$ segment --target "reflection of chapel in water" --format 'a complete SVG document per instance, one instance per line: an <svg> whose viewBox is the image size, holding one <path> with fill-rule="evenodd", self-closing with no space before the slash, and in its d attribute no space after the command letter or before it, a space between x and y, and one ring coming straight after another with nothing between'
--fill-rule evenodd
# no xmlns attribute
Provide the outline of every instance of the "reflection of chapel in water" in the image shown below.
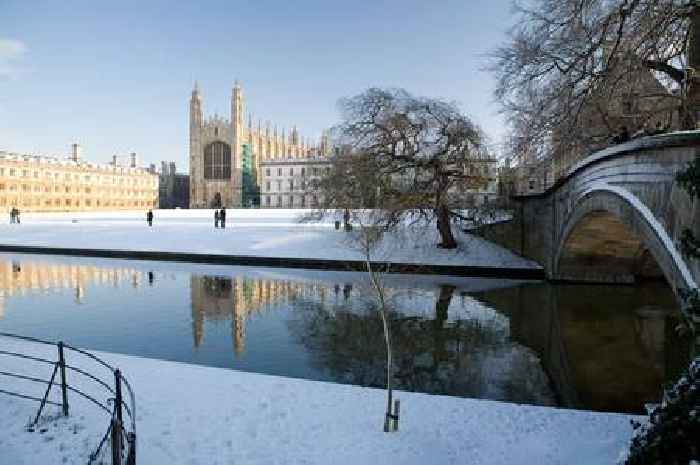
<svg viewBox="0 0 700 465"><path fill-rule="evenodd" d="M302 298L312 297L322 302L325 301L327 289L319 284L279 280L250 279L239 277L203 276L191 275L192 322L193 328L194 346L199 347L204 341L204 321L231 321L231 331L234 351L237 356L244 352L247 320L254 315L265 312L272 307Z"/></svg>

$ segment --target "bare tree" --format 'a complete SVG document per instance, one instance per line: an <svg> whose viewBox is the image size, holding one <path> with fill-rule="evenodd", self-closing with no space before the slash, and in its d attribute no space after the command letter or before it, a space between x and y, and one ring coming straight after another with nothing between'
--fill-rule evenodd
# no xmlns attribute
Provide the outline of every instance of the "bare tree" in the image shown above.
<svg viewBox="0 0 700 465"><path fill-rule="evenodd" d="M381 180L378 176L377 166L373 158L362 152L353 151L349 150L339 150L332 158L330 170L321 177L311 180L307 186L309 192L313 192L319 198L319 203L316 209L312 212L311 217L316 219L330 215L336 217L342 216L345 230L351 230L351 220L356 210L364 208L374 208L376 204L378 188L381 192Z"/></svg>
<svg viewBox="0 0 700 465"><path fill-rule="evenodd" d="M436 99L415 97L403 90L372 88L357 96L341 100L342 123L336 129L338 141L371 162L364 165L372 168L373 178L377 179L376 204L381 206L382 213L381 224L385 229L398 225L408 217L430 221L435 220L441 238L440 247L455 248L457 243L452 231L452 220L470 220L463 212L470 190L483 185L486 177L472 169L475 163L487 157L484 134L478 126L460 112L454 104Z"/></svg>
<svg viewBox="0 0 700 465"><path fill-rule="evenodd" d="M679 125L685 128L694 127L694 116L688 104L691 94L697 93L697 86L688 71L689 62L698 64L696 33L692 30L700 25L700 8L695 0L529 0L515 5L518 21L507 43L494 52L491 67L498 79L496 95L509 119L513 136L512 146L535 157L548 156L593 148L607 141L611 133L623 125L634 131L660 112L677 111L680 116Z"/></svg>
<svg viewBox="0 0 700 465"><path fill-rule="evenodd" d="M392 385L394 368L389 319L388 299L386 293L386 289L382 281L382 276L372 263L373 254L377 247L382 242L383 229L377 225L377 217L370 214L366 216L362 215L358 216L360 224L351 246L359 250L363 255L371 288L375 299L382 323L386 349L386 377L387 399L383 430L387 432L398 429L398 400L393 409L393 390ZM367 225L363 221L368 221ZM381 270L385 272L389 270Z"/></svg>

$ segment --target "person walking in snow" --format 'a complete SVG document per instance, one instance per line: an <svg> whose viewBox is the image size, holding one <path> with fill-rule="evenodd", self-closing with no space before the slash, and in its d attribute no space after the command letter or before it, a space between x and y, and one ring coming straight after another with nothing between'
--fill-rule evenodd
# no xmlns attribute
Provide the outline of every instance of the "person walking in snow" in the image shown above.
<svg viewBox="0 0 700 465"><path fill-rule="evenodd" d="M219 216L221 224L221 228L225 228L226 218L226 213L225 208L222 208L219 214Z"/></svg>
<svg viewBox="0 0 700 465"><path fill-rule="evenodd" d="M153 218L154 216L152 210L149 210L147 213L146 217L149 228L150 227L152 226Z"/></svg>

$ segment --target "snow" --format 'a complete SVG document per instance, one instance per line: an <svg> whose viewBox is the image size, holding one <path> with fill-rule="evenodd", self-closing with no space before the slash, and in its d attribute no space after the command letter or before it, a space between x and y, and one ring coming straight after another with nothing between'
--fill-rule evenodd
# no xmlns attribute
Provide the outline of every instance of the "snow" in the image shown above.
<svg viewBox="0 0 700 465"><path fill-rule="evenodd" d="M557 464L588 464L613 463L625 448L632 434L630 419L641 419L627 415L567 410L478 400L400 392L401 410L400 430L394 434L381 432L386 392L367 388L270 376L106 353L95 354L121 369L135 390L137 406L137 462L152 464L240 464L299 463L366 464L385 463L408 464L507 464L518 463ZM36 412L37 403L0 394L0 465L19 465L41 463L83 464L107 428L107 415L74 395L70 396L71 415L67 418L57 417L58 407L49 407L39 426L44 432L26 432L27 421ZM0 337L1 349L53 357L53 347ZM45 376L28 362L0 355L0 367L7 371L33 370L34 375ZM36 394L37 386L0 376L2 389L21 389ZM98 394L86 380L75 375L71 381L89 393ZM94 364L75 356L69 362L95 373ZM57 389L52 398L57 401L60 394Z"/></svg>
<svg viewBox="0 0 700 465"><path fill-rule="evenodd" d="M144 211L57 213L28 213L22 215L22 225L0 224L0 244L68 248L101 249L213 254L290 258L304 258L338 260L363 260L363 254L352 246L353 235L335 230L330 220L315 224L298 222L304 210L257 209L253 210L227 210L227 229L214 229L213 224L213 210L156 210L153 228L146 227ZM446 250L435 246L440 241L434 225L407 225L385 236L375 251L372 259L395 262L440 265L540 268L536 263L518 256L499 246L454 228L459 245L458 249Z"/></svg>

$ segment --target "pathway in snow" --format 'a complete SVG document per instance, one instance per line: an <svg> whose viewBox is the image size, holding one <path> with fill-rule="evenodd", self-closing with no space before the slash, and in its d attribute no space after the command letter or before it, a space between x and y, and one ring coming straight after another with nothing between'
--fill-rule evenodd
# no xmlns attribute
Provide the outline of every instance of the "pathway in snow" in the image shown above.
<svg viewBox="0 0 700 465"><path fill-rule="evenodd" d="M213 224L213 210L156 210L153 228L146 227L144 212L117 212L24 214L20 225L0 224L0 244L52 247L240 255L287 258L304 258L338 260L363 260L363 255L352 247L352 235L334 230L329 222L318 224L298 224L301 210L228 210L227 229L214 229ZM438 249L435 245L440 241L435 227L431 225L407 227L386 236L374 254L373 260L436 265L481 266L527 268L540 268L536 263L518 256L495 244L457 230L458 248L453 250Z"/></svg>
<svg viewBox="0 0 700 465"><path fill-rule="evenodd" d="M105 353L96 354L123 370L134 388L137 398L138 462L152 464L285 464L292 463L353 465L390 463L399 464L511 464L515 463L550 464L591 464L612 463L626 447L632 432L628 415L578 411L402 392L400 432L388 434L381 432L385 393L381 390L255 374ZM93 407L71 396L71 417L43 421L44 433L30 433L23 430L37 403L0 395L0 464L17 465L43 463L82 464L106 428L106 417ZM0 348L53 356L45 346L0 337ZM2 357L0 367L10 371L31 369L26 362ZM31 388L3 377L0 381L4 389ZM75 375L73 382L82 383Z"/></svg>

